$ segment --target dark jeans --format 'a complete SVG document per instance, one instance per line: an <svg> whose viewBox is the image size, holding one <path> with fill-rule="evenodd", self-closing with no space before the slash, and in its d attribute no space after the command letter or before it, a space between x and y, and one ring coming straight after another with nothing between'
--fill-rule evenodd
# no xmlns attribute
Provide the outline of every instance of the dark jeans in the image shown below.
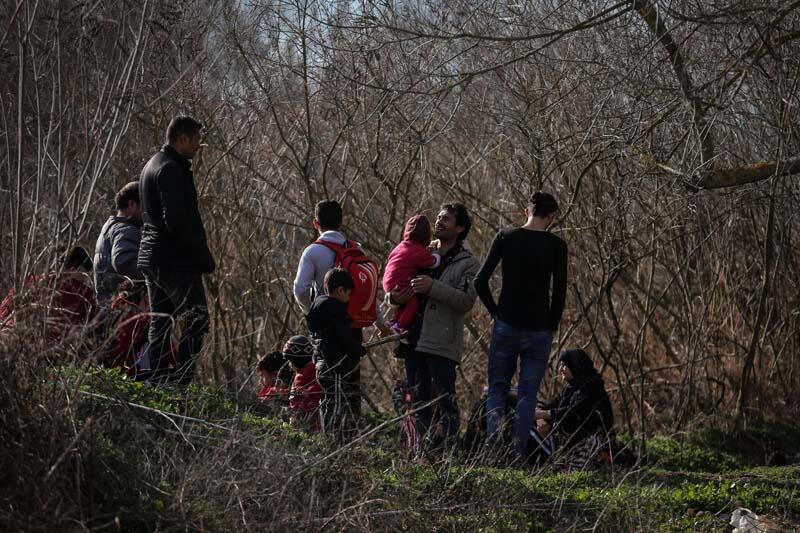
<svg viewBox="0 0 800 533"><path fill-rule="evenodd" d="M192 273L180 275L163 275L156 273L146 273L145 277L152 313L148 336L150 347L151 372L156 376L168 371L168 355L171 348L171 329L174 323L181 333L178 350L178 367L175 373L177 382L187 386L192 380L199 354L202 348L203 338L209 328L209 318L206 297L201 275Z"/></svg>
<svg viewBox="0 0 800 533"><path fill-rule="evenodd" d="M343 356L326 354L318 354L316 361L317 380L323 390L323 396L319 408L324 432L346 436L356 431L361 412L360 375L360 356L347 354ZM352 331L360 344L363 338L362 331L359 327Z"/></svg>
<svg viewBox="0 0 800 533"><path fill-rule="evenodd" d="M415 351L405 359L408 384L412 389L413 408L416 412L417 434L429 441L437 443L443 441L449 445L453 445L458 435L459 425L459 411L456 395L456 362L445 357ZM439 417L439 425L441 429L441 434L427 434L431 428L433 413L433 406L436 406ZM427 405L435 398L439 398L433 404Z"/></svg>
<svg viewBox="0 0 800 533"><path fill-rule="evenodd" d="M518 396L514 429L514 444L516 452L521 456L526 455L529 436L533 423L538 389L546 368L549 354L552 344L552 334L548 331L531 331L521 330L497 319L494 323L488 361L487 432L487 437L490 443L496 443L502 435L501 427L505 414L506 402L511 382L517 367L517 357L520 362Z"/></svg>

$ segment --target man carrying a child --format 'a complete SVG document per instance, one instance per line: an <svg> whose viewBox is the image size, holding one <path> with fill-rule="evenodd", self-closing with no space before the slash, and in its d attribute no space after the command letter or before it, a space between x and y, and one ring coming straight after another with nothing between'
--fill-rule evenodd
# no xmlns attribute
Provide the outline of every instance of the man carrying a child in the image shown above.
<svg viewBox="0 0 800 533"><path fill-rule="evenodd" d="M393 305L404 305L415 296L420 299L420 310L409 329L408 347L404 347L407 379L412 392L418 434L425 437L424 446L429 449L445 446L445 450L453 449L459 428L459 410L456 397L456 369L463 355L463 333L465 317L473 307L476 297L473 279L480 267L478 260L462 245L470 230L471 221L465 205L456 203L441 205L434 227L434 237L439 240L434 252L441 257L440 264L428 275L419 275L412 279L409 287L391 291L389 299ZM434 389L439 417L439 430L431 428L432 414L431 402L434 398Z"/></svg>

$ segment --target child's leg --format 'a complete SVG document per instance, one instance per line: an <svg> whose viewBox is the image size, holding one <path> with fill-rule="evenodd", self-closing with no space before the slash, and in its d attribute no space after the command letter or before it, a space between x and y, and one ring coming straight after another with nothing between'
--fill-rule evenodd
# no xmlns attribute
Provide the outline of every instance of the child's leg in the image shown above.
<svg viewBox="0 0 800 533"><path fill-rule="evenodd" d="M358 422L360 418L361 412L360 371L360 357L348 355L343 360L343 364L341 378L341 395L340 399L342 408L340 422L340 429L344 438L350 438L357 434Z"/></svg>
<svg viewBox="0 0 800 533"><path fill-rule="evenodd" d="M320 402L319 408L321 427L324 433L333 432L338 424L340 416L340 402L338 401L337 394L340 390L339 361L333 361L332 363L325 359L319 358L316 364L317 380L323 390L323 396Z"/></svg>
<svg viewBox="0 0 800 533"><path fill-rule="evenodd" d="M397 309L395 316L398 326L404 330L407 330L413 322L420 308L420 302L416 295L413 295L411 299L404 305Z"/></svg>

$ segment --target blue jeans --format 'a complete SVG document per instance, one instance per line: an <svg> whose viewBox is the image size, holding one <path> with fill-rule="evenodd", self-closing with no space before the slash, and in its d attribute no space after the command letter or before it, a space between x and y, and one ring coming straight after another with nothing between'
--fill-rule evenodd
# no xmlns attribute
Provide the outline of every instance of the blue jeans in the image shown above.
<svg viewBox="0 0 800 533"><path fill-rule="evenodd" d="M546 368L549 354L552 344L552 335L550 331L527 331L516 328L495 318L488 360L487 436L490 443L497 443L501 437L501 428L505 414L507 397L513 376L516 370L518 355L520 360L520 371L516 412L513 436L515 450L520 457L526 456L529 433L533 425L538 389Z"/></svg>

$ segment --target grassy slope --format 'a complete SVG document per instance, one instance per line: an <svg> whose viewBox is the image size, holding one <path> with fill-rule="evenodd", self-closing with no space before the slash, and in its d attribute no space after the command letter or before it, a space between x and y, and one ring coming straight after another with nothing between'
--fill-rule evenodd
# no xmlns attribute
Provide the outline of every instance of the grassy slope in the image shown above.
<svg viewBox="0 0 800 533"><path fill-rule="evenodd" d="M389 422L345 449L288 426L262 405L236 403L221 393L195 388L185 395L132 383L106 371L64 372L56 385L75 392L79 425L90 423L93 436L87 498L92 508L91 526L100 529L178 530L189 529L226 530L243 527L278 530L293 527L398 530L579 530L597 526L599 530L725 530L729 513L740 505L790 524L800 521L800 467L745 467L751 454L722 433L702 430L682 439L659 436L648 441L648 465L632 470L563 473L492 468L462 460L454 466L425 466L406 461L396 423ZM792 453L800 443L797 430L775 424L759 429L756 436ZM387 420L372 419L376 427Z"/></svg>

